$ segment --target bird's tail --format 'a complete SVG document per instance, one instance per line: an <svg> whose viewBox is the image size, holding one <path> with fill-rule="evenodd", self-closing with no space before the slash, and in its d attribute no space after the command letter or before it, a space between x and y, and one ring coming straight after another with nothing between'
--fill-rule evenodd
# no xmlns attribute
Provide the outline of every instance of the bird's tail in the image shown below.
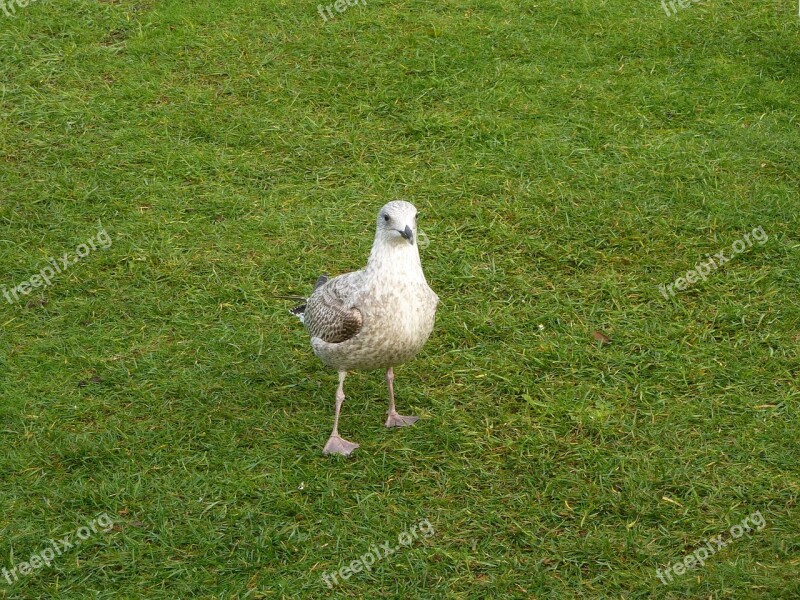
<svg viewBox="0 0 800 600"><path fill-rule="evenodd" d="M304 316L306 308L306 303L292 308L289 312L294 315L298 317L300 321L304 323Z"/></svg>
<svg viewBox="0 0 800 600"><path fill-rule="evenodd" d="M302 302L302 304L291 308L289 312L299 318L301 322L304 322L304 314L306 307L307 298L302 296L290 295L273 295L272 298L291 300L298 302Z"/></svg>
<svg viewBox="0 0 800 600"><path fill-rule="evenodd" d="M304 323L304 316L307 305L307 298L300 296L273 296L276 298L289 299L301 302L303 304L293 307L289 312L296 316ZM318 279L314 287L314 292L328 281L328 276L323 274Z"/></svg>

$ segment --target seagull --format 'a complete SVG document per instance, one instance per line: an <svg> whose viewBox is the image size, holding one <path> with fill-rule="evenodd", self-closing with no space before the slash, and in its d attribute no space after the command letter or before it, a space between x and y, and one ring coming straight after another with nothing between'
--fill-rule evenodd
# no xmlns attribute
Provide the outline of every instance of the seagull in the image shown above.
<svg viewBox="0 0 800 600"><path fill-rule="evenodd" d="M322 453L349 456L360 445L340 437L338 429L339 417L344 398L344 382L348 371L384 369L390 399L385 427L405 427L417 422L418 417L398 415L395 405L393 368L412 359L425 344L433 328L439 298L429 286L422 269L417 242L417 209L410 202L395 200L383 205L378 214L374 242L365 268L329 279L324 275L317 280L312 294L303 304L291 310L304 324L310 335L313 352L325 365L338 370L339 382L336 397L333 429Z"/></svg>

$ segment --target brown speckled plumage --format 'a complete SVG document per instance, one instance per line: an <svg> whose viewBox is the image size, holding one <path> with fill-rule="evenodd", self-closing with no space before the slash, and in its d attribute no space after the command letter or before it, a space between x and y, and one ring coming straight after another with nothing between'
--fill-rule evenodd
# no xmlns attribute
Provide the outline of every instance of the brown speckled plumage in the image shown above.
<svg viewBox="0 0 800 600"><path fill-rule="evenodd" d="M327 343L337 344L353 338L362 329L363 319L361 313L357 308L346 308L349 299L354 291L359 279L359 273L349 273L320 284L313 295L308 299L304 313L304 322L312 338L321 340Z"/></svg>

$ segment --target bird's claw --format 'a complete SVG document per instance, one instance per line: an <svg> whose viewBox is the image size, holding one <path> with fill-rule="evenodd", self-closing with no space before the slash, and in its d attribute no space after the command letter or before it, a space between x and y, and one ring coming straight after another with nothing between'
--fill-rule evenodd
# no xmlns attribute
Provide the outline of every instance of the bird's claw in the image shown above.
<svg viewBox="0 0 800 600"><path fill-rule="evenodd" d="M337 435L332 435L327 442L323 450L323 454L327 455L334 454L338 454L344 456L349 456L352 452L354 450L359 447L359 444L348 441Z"/></svg>
<svg viewBox="0 0 800 600"><path fill-rule="evenodd" d="M404 416L395 412L393 413L389 413L385 424L385 427L389 428L394 427L403 427L412 425L420 418L416 416Z"/></svg>

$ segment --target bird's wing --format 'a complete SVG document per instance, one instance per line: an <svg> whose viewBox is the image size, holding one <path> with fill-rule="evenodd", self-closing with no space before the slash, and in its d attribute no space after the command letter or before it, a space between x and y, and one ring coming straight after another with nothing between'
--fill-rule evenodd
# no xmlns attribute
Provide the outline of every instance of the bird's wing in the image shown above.
<svg viewBox="0 0 800 600"><path fill-rule="evenodd" d="M314 287L314 292L327 282L329 278L328 278L327 274L322 274L318 279L315 284Z"/></svg>
<svg viewBox="0 0 800 600"><path fill-rule="evenodd" d="M356 308L352 306L352 301L360 288L359 284L362 277L361 271L345 274L318 284L312 296L308 299L304 313L304 322L311 336L319 338L330 343L341 343L353 337L361 330L363 319L361 312Z"/></svg>

